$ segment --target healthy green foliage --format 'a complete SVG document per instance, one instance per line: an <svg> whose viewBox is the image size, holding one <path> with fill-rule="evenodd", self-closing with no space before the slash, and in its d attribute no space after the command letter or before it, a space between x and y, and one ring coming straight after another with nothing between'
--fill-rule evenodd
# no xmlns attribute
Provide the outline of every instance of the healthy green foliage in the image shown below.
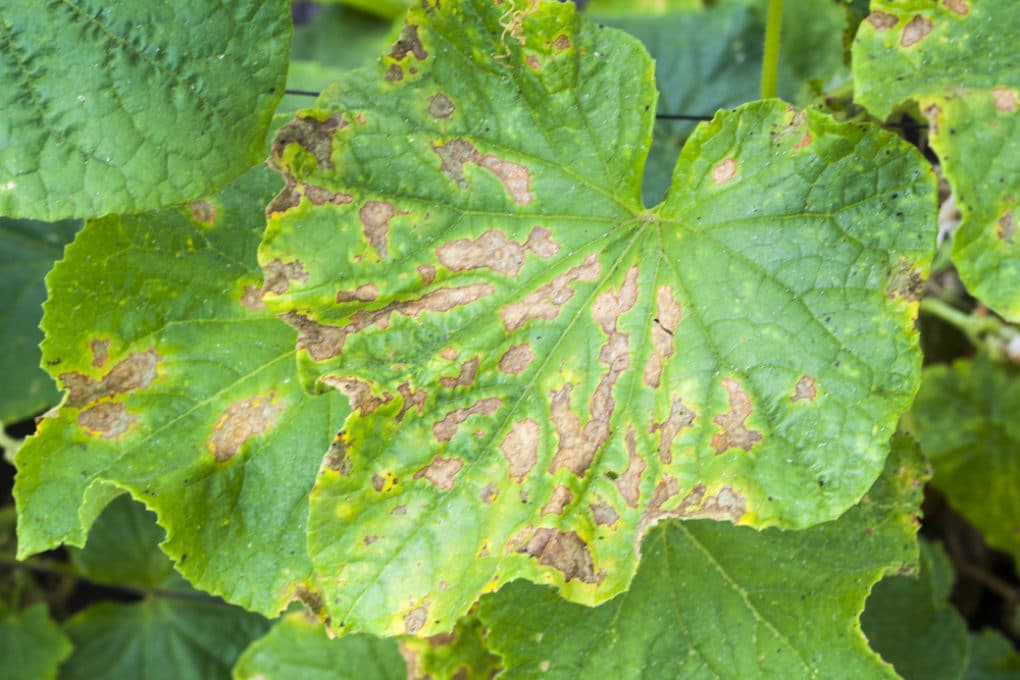
<svg viewBox="0 0 1020 680"><path fill-rule="evenodd" d="M987 629L973 636L969 665L964 676L965 680L1009 680L1020 677L1020 655L1014 647L1010 640L998 632Z"/></svg>
<svg viewBox="0 0 1020 680"><path fill-rule="evenodd" d="M69 242L80 225L77 221L51 223L0 218L0 286L6 292L0 303L0 337L4 338L0 358L0 373L11 388L0 391L0 424L13 422L32 415L58 402L59 394L48 375L39 367L40 355L37 347L43 336L38 327L41 316L40 308L46 293L43 278L60 256L64 245Z"/></svg>
<svg viewBox="0 0 1020 680"><path fill-rule="evenodd" d="M26 678L34 680L51 680L57 677L58 666L71 655L72 647L67 637L50 618L44 604L38 604L19 611L6 611L4 604L0 601L0 678L7 680Z"/></svg>
<svg viewBox="0 0 1020 680"><path fill-rule="evenodd" d="M665 517L708 517L761 526L803 527L838 516L864 493L882 468L893 427L915 391L920 361L913 326L917 296L933 247L934 179L917 153L890 135L770 101L752 104L698 129L684 147L667 201L653 210L642 207L639 188L656 105L649 58L633 38L580 20L568 3L503 9L480 0L412 11L401 38L384 60L339 82L279 133L272 161L282 169L288 186L273 202L259 261L276 286L265 303L298 330L299 363L307 385L344 392L354 409L310 496L309 545L335 629L422 633L445 631L480 593L518 577L554 583L572 600L594 605L626 589L636 564L633 547L652 524Z"/></svg>
<svg viewBox="0 0 1020 680"><path fill-rule="evenodd" d="M756 530L702 519L655 528L642 544L642 562L629 591L593 610L561 600L552 589L518 582L482 599L480 617L488 627L487 642L504 660L507 678L688 678L896 677L869 648L857 622L869 588L884 575L914 564L917 554L914 539L921 487L927 469L912 443L901 437L897 439L884 473L860 503L839 519L801 531ZM520 619L520 611L530 612L526 620Z"/></svg>
<svg viewBox="0 0 1020 680"><path fill-rule="evenodd" d="M930 144L940 159L964 218L953 241L953 259L968 290L1003 316L1020 322L1020 211L1020 75L1013 36L1020 34L1020 18L1014 0L963 0L892 2L888 0L873 0L869 18L862 23L852 52L856 100L881 118L910 103L928 119Z"/></svg>
<svg viewBox="0 0 1020 680"><path fill-rule="evenodd" d="M290 32L288 0L236 0L216 4L203 0L33 3L22 0L0 0L0 109L5 113L0 129L0 215L50 220L149 210L194 199L218 189L263 159L263 137L284 88Z"/></svg>
<svg viewBox="0 0 1020 680"><path fill-rule="evenodd" d="M1020 418L1020 386L1015 369L983 359L930 367L927 371L911 413L914 433L935 470L932 484L945 494L951 505L982 531L988 544L1005 551L1020 559L1020 496L1016 493L1020 482Z"/></svg>

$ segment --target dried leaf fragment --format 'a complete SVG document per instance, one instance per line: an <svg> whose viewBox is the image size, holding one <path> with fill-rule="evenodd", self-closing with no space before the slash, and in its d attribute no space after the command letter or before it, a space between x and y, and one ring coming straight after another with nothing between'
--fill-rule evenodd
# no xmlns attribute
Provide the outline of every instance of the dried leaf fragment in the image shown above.
<svg viewBox="0 0 1020 680"><path fill-rule="evenodd" d="M539 563L562 572L567 582L575 579L591 584L599 582L594 570L594 564L588 546L575 531L566 532L549 528L539 528L525 545L516 551L537 559Z"/></svg>

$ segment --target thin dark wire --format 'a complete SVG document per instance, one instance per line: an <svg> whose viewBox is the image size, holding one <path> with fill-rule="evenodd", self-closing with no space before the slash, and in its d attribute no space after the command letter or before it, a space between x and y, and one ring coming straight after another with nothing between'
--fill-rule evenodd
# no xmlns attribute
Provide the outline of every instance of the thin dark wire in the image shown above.
<svg viewBox="0 0 1020 680"><path fill-rule="evenodd" d="M656 119L661 120L696 121L696 122L713 120L714 116L704 115L674 114L656 114ZM897 123L887 123L886 127L900 127L906 129L925 129L929 126L918 122L906 119ZM307 90L287 89L284 94L301 96L318 97L321 92Z"/></svg>

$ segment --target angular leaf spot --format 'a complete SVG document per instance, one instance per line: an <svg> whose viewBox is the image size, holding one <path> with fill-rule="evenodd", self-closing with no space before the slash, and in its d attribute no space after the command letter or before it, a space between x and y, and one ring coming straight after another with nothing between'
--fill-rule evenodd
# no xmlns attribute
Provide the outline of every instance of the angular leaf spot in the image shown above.
<svg viewBox="0 0 1020 680"><path fill-rule="evenodd" d="M290 281L295 281L302 284L306 282L308 277L302 262L297 260L285 263L278 259L274 259L263 266L264 278L263 291L279 294L283 294L289 289Z"/></svg>
<svg viewBox="0 0 1020 680"><path fill-rule="evenodd" d="M666 360L674 354L674 340L673 335L679 325L682 315L680 306L673 297L673 291L671 286L660 286L657 291L657 315L653 321L651 329L651 339L653 351L646 364L643 377L645 384L654 388L659 387Z"/></svg>
<svg viewBox="0 0 1020 680"><path fill-rule="evenodd" d="M729 486L723 486L715 496L710 496L698 507L694 509L684 509L678 516L695 519L702 519L723 520L737 523L746 511L746 498Z"/></svg>
<svg viewBox="0 0 1020 680"><path fill-rule="evenodd" d="M408 412L413 408L417 408L420 415L423 411L427 397L427 393L423 390L412 390L407 382L405 382L398 386L398 391L404 401L400 411L396 417L396 421L400 423Z"/></svg>
<svg viewBox="0 0 1020 680"><path fill-rule="evenodd" d="M342 476L347 476L351 473L352 465L349 454L350 445L346 439L346 434L341 431L334 438L323 460L323 466L338 473Z"/></svg>
<svg viewBox="0 0 1020 680"><path fill-rule="evenodd" d="M195 221L208 226L214 224L216 219L217 211L215 204L207 200L200 199L190 202L186 206Z"/></svg>
<svg viewBox="0 0 1020 680"><path fill-rule="evenodd" d="M435 266L427 265L420 265L416 269L422 280L423 285L428 286L434 281L436 272Z"/></svg>
<svg viewBox="0 0 1020 680"><path fill-rule="evenodd" d="M441 145L437 144L432 147L441 160L443 172L461 187L466 189L467 183L463 168L464 164L471 163L488 170L500 180L512 200L520 205L528 205L533 199L530 189L530 171L523 165L502 159L490 154L481 154L473 144L463 139L455 139Z"/></svg>
<svg viewBox="0 0 1020 680"><path fill-rule="evenodd" d="M454 478L464 466L464 461L456 458L446 458L438 454L428 465L414 473L413 479L417 480L423 478L443 491L450 491L454 485Z"/></svg>
<svg viewBox="0 0 1020 680"><path fill-rule="evenodd" d="M874 11L867 17L867 21L879 32L887 30L898 24L898 19L895 15L879 11Z"/></svg>
<svg viewBox="0 0 1020 680"><path fill-rule="evenodd" d="M144 352L134 353L117 363L103 378L98 381L89 376L76 372L61 373L59 377L61 382L68 391L66 406L79 407L96 401L148 387L157 378L157 365L161 357L153 348Z"/></svg>
<svg viewBox="0 0 1020 680"><path fill-rule="evenodd" d="M562 305L571 299L574 293L570 285L575 281L594 281L601 271L596 254L588 256L582 264L572 268L552 281L529 294L519 302L510 303L501 309L500 314L507 332L522 328L530 320L539 318L549 320L556 318Z"/></svg>
<svg viewBox="0 0 1020 680"><path fill-rule="evenodd" d="M498 488L495 483L488 483L483 489L479 497L483 504L490 505L497 495L498 493Z"/></svg>
<svg viewBox="0 0 1020 680"><path fill-rule="evenodd" d="M444 418L434 423L433 428L433 434L438 441L450 441L456 433L459 426L469 417L473 415L492 415L502 406L502 399L497 397L490 397L479 401L466 408L458 408L447 413Z"/></svg>
<svg viewBox="0 0 1020 680"><path fill-rule="evenodd" d="M354 198L352 195L342 192L332 192L323 187L309 184L303 184L303 193L313 204L321 206L330 203L336 205L345 205L353 202Z"/></svg>
<svg viewBox="0 0 1020 680"><path fill-rule="evenodd" d="M103 402L80 412L77 420L79 425L91 434L100 436L107 439L113 439L124 433L131 425L137 421L137 417L128 413L125 406L121 403Z"/></svg>
<svg viewBox="0 0 1020 680"><path fill-rule="evenodd" d="M102 368L106 363L108 359L108 351L110 344L110 340L103 340L98 339L91 341L90 346L93 356L91 366L95 368Z"/></svg>
<svg viewBox="0 0 1020 680"><path fill-rule="evenodd" d="M521 344L512 346L504 353L499 362L498 366L500 371L505 374L512 375L518 375L526 370L527 368L536 357L534 352L528 344Z"/></svg>
<svg viewBox="0 0 1020 680"><path fill-rule="evenodd" d="M616 523L620 519L619 515L613 507L604 501L594 504L590 504L593 518L597 525L606 526L610 526Z"/></svg>
<svg viewBox="0 0 1020 680"><path fill-rule="evenodd" d="M798 380L795 387L795 394L791 397L791 401L795 402L805 400L813 402L817 395L817 390L814 377L804 375Z"/></svg>
<svg viewBox="0 0 1020 680"><path fill-rule="evenodd" d="M324 120L319 120L310 116L298 116L280 129L275 138L272 145L272 158L280 158L283 154L284 150L289 144L294 143L299 145L311 153L316 159L320 169L330 169L334 167L331 159L333 138L337 130L345 128L348 124L342 117L341 113L334 113Z"/></svg>
<svg viewBox="0 0 1020 680"><path fill-rule="evenodd" d="M279 317L298 331L297 348L308 352L315 360L320 361L337 356L342 352L347 333L345 328L324 325L313 321L305 316L295 312L287 312Z"/></svg>
<svg viewBox="0 0 1020 680"><path fill-rule="evenodd" d="M516 551L537 559L539 563L553 568L563 573L567 582L574 579L591 584L597 583L600 579L596 577L593 561L587 544L575 531L565 532L549 528L539 528L526 544Z"/></svg>
<svg viewBox="0 0 1020 680"><path fill-rule="evenodd" d="M264 311L266 307L263 300L264 294L261 288L251 285L244 286L244 289L240 301L242 306L252 311Z"/></svg>
<svg viewBox="0 0 1020 680"><path fill-rule="evenodd" d="M504 438L500 448L509 465L509 475L516 483L521 483L524 478L537 463L537 454L540 436L539 424L531 418L512 423L510 430Z"/></svg>
<svg viewBox="0 0 1020 680"><path fill-rule="evenodd" d="M629 427L625 437L625 443L628 454L628 463L625 472L613 482L626 503L629 507L636 508L638 504L640 493L640 482L646 468L645 458L638 454L635 434L633 428Z"/></svg>
<svg viewBox="0 0 1020 680"><path fill-rule="evenodd" d="M712 172L713 181L716 185L720 185L729 182L735 175L738 167L736 161L732 158L728 158L716 165Z"/></svg>
<svg viewBox="0 0 1020 680"><path fill-rule="evenodd" d="M887 298L898 298L913 302L919 301L923 292L924 283L918 271L906 260L901 260L892 273L886 290Z"/></svg>
<svg viewBox="0 0 1020 680"><path fill-rule="evenodd" d="M409 24L405 24L402 29L398 39L392 48L389 55L392 59L399 61L404 59L408 53L413 55L416 60L423 61L427 58L428 54L420 41L417 25Z"/></svg>
<svg viewBox="0 0 1020 680"><path fill-rule="evenodd" d="M429 604L427 600L426 602L410 611L403 617L405 632L407 634L412 635L421 630L427 620Z"/></svg>
<svg viewBox="0 0 1020 680"><path fill-rule="evenodd" d="M456 377L452 377L448 376L439 378L441 386L449 389L453 389L457 387L465 387L469 386L474 382L480 360L477 356L461 365L459 373Z"/></svg>
<svg viewBox="0 0 1020 680"><path fill-rule="evenodd" d="M1008 212L998 220L997 235L999 239L1010 245L1014 244L1014 239L1017 228L1013 212Z"/></svg>
<svg viewBox="0 0 1020 680"><path fill-rule="evenodd" d="M450 99L445 94L439 93L434 95L429 99L428 112L430 116L436 119L448 119L454 112L456 107Z"/></svg>
<svg viewBox="0 0 1020 680"><path fill-rule="evenodd" d="M557 485L554 489L551 499L544 505L541 511L541 516L544 517L549 514L560 515L567 506L572 503L574 498L572 492L565 486L561 485Z"/></svg>
<svg viewBox="0 0 1020 680"><path fill-rule="evenodd" d="M376 300L379 294L378 287L374 284L364 284L352 291L338 291L335 299L338 304L346 302L368 302Z"/></svg>
<svg viewBox="0 0 1020 680"><path fill-rule="evenodd" d="M970 12L970 8L967 0L944 0L945 6L959 15L965 16Z"/></svg>
<svg viewBox="0 0 1020 680"><path fill-rule="evenodd" d="M392 400L392 395L386 391L382 396L374 396L370 383L351 377L342 377L331 375L322 377L321 382L340 391L348 400L352 409L358 411L362 417L370 414L382 405Z"/></svg>
<svg viewBox="0 0 1020 680"><path fill-rule="evenodd" d="M508 239L503 232L490 229L474 240L462 239L442 246L436 251L439 262L450 271L462 271L483 268L488 268L506 276L517 276L523 266L525 254L531 252L541 259L547 259L559 252L559 246L550 240L551 231L541 227L534 227L525 243L521 244Z"/></svg>
<svg viewBox="0 0 1020 680"><path fill-rule="evenodd" d="M727 390L730 412L714 417L712 421L723 430L712 437L711 445L717 454L721 454L732 448L740 448L749 452L753 445L762 439L761 433L745 428L745 422L753 410L749 396L740 387L739 383L735 379L727 377L722 380L722 385Z"/></svg>
<svg viewBox="0 0 1020 680"><path fill-rule="evenodd" d="M691 426L695 418L695 414L692 410L685 406L680 398L675 398L672 403L669 415L662 423L652 423L649 432L653 433L661 431L658 451L660 462L665 465L671 464L673 460L672 455L672 445L675 438L683 429Z"/></svg>
<svg viewBox="0 0 1020 680"><path fill-rule="evenodd" d="M996 88L992 90L994 105L997 110L1004 113L1011 113L1017 110L1018 104L1018 96L1017 91L1006 88Z"/></svg>
<svg viewBox="0 0 1020 680"><path fill-rule="evenodd" d="M389 228L389 222L394 216L407 214L406 212L398 211L391 203L383 201L367 201L359 211L359 218L362 223L365 237L381 259L385 259L387 255L387 236Z"/></svg>
<svg viewBox="0 0 1020 680"><path fill-rule="evenodd" d="M904 27L901 36L900 42L901 46L905 48L910 47L922 41L933 29L933 24L932 20L921 15L915 15Z"/></svg>
<svg viewBox="0 0 1020 680"><path fill-rule="evenodd" d="M269 430L275 423L276 419L285 409L285 404L274 401L275 393L271 392L265 396L257 396L247 400L234 403L223 412L217 420L213 428L207 444L207 449L219 463L225 462L234 457L248 440Z"/></svg>

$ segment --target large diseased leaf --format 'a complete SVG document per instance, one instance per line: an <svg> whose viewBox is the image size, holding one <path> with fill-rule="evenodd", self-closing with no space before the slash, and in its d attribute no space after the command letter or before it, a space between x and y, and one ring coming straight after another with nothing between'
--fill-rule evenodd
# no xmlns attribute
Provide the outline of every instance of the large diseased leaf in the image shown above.
<svg viewBox="0 0 1020 680"><path fill-rule="evenodd" d="M503 654L506 678L592 679L725 678L868 678L897 677L869 647L857 621L872 585L884 575L915 566L917 557L916 533L921 491L927 469L915 446L905 438L898 438L883 474L859 504L837 520L800 531L762 530L702 520L671 522L652 531L641 546L644 557L629 591L594 609L562 601L551 588L518 582L482 599L479 615L488 628L486 639L493 651Z"/></svg>
<svg viewBox="0 0 1020 680"><path fill-rule="evenodd" d="M55 403L60 398L51 378L39 367L40 357L38 346L43 336L38 327L42 314L41 306L45 296L44 276L63 252L63 246L71 240L80 223L72 221L50 223L0 218L0 282L6 294L0 300L0 375L4 376L5 386L0 395L0 423L8 423L34 415Z"/></svg>
<svg viewBox="0 0 1020 680"><path fill-rule="evenodd" d="M0 214L41 219L94 216L148 210L195 199L218 189L263 159L265 134L284 87L291 30L288 0L151 0L115 3L90 0L40 3L17 0L0 0L0 111Z"/></svg>
<svg viewBox="0 0 1020 680"><path fill-rule="evenodd" d="M307 495L330 439L349 411L339 395L313 399L302 391L295 372L294 332L263 308L255 253L264 225L264 204L280 184L269 170L260 167L215 196L180 208L130 217L111 217L89 222L48 277L50 297L45 306L43 360L68 392L58 413L41 421L38 433L18 451L15 493L19 512L19 555L24 556L64 543L82 545L89 526L111 497L126 490L156 513L168 536L163 547L183 574L200 587L271 616L296 595L314 604L314 577L305 544Z"/></svg>
<svg viewBox="0 0 1020 680"><path fill-rule="evenodd" d="M938 155L964 217L953 242L953 259L965 284L976 297L1012 321L1020 320L1020 177L1020 73L1014 36L1020 34L1020 17L1014 0L958 0L897 2L874 0L868 19L861 24L853 51L855 99L881 117L912 101L929 120L929 140Z"/></svg>
<svg viewBox="0 0 1020 680"><path fill-rule="evenodd" d="M989 545L1008 552L1020 561L1020 496L1017 491L1020 480L1020 385L1016 369L985 359L958 361L951 366L939 365L927 369L911 413L918 439L926 456L931 460L935 470L933 485L945 494L951 505L981 531Z"/></svg>
<svg viewBox="0 0 1020 680"><path fill-rule="evenodd" d="M354 409L324 463L310 500L309 547L335 628L425 634L448 630L480 592L518 577L557 584L569 599L596 604L623 590L631 579L641 535L662 517L709 517L758 526L804 527L837 516L858 500L880 472L898 416L911 402L920 369L913 319L934 241L934 180L922 158L894 136L769 101L722 114L687 141L666 203L649 210L640 204L641 174L656 109L650 59L635 39L582 22L569 3L503 4L472 0L413 9L399 41L380 63L339 82L277 135L273 156L289 185L273 202L260 260L271 283L265 302L298 330L299 361L306 382L347 394Z"/></svg>

